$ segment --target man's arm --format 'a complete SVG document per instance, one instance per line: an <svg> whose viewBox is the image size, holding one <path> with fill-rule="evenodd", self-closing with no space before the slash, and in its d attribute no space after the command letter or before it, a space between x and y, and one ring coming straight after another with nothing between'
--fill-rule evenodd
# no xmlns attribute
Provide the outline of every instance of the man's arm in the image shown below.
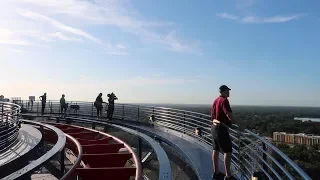
<svg viewBox="0 0 320 180"><path fill-rule="evenodd" d="M236 123L236 121L234 117L232 112L227 112L227 115L228 117L232 123Z"/></svg>
<svg viewBox="0 0 320 180"><path fill-rule="evenodd" d="M234 117L228 100L227 98L223 103L223 110L224 112L232 123L236 123L236 121Z"/></svg>

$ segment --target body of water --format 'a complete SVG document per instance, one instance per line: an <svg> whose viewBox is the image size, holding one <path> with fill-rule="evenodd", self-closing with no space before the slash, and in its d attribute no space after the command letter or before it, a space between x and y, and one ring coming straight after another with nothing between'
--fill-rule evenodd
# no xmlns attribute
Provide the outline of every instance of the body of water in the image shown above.
<svg viewBox="0 0 320 180"><path fill-rule="evenodd" d="M304 122L305 121L310 121L308 120L315 122L320 122L320 118L305 118L295 117L294 120L300 120Z"/></svg>

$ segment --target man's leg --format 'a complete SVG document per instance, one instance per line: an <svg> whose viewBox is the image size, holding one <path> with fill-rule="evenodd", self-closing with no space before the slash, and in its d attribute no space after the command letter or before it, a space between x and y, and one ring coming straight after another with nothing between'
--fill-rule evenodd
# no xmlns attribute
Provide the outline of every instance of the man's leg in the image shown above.
<svg viewBox="0 0 320 180"><path fill-rule="evenodd" d="M99 118L99 108L97 107L96 106L97 118Z"/></svg>
<svg viewBox="0 0 320 180"><path fill-rule="evenodd" d="M112 120L114 111L114 107L111 108L110 116L110 120Z"/></svg>
<svg viewBox="0 0 320 180"><path fill-rule="evenodd" d="M231 153L224 153L224 165L227 178L228 177L232 176L231 171Z"/></svg>
<svg viewBox="0 0 320 180"><path fill-rule="evenodd" d="M213 172L215 173L219 173L219 162L218 164L219 156L219 151L213 150L212 156L213 166Z"/></svg>
<svg viewBox="0 0 320 180"><path fill-rule="evenodd" d="M60 117L63 117L63 106L61 104L60 107L61 105L60 109L60 113L61 113Z"/></svg>
<svg viewBox="0 0 320 180"><path fill-rule="evenodd" d="M102 118L102 107L99 107L99 114L98 112L99 116L99 119Z"/></svg>
<svg viewBox="0 0 320 180"><path fill-rule="evenodd" d="M232 142L229 133L228 128L224 127L221 127L219 134L219 136L221 140L219 143L220 143L221 148L224 153L224 165L226 177L229 179L230 176L232 180L231 168L231 164L232 146Z"/></svg>
<svg viewBox="0 0 320 180"><path fill-rule="evenodd" d="M43 103L41 109L41 113L43 116L44 112L45 106Z"/></svg>
<svg viewBox="0 0 320 180"><path fill-rule="evenodd" d="M63 117L67 117L66 116L67 107L65 105L63 108Z"/></svg>
<svg viewBox="0 0 320 180"><path fill-rule="evenodd" d="M108 106L107 109L107 119L110 120L110 106Z"/></svg>
<svg viewBox="0 0 320 180"><path fill-rule="evenodd" d="M219 172L219 165L218 160L219 162L219 156L220 148L218 142L218 136L217 132L218 128L216 125L212 125L211 129L212 139L213 152L212 154L213 170L213 174L218 174Z"/></svg>

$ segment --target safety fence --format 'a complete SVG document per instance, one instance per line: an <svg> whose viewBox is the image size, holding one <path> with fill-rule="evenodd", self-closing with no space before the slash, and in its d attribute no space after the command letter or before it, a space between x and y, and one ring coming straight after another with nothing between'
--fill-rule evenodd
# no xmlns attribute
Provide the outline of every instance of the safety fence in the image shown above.
<svg viewBox="0 0 320 180"><path fill-rule="evenodd" d="M287 156L272 144L270 140L261 137L249 130L245 129L240 129L238 126L234 125L230 129L230 134L233 141L233 147L232 162L236 170L246 179L250 179L253 174L269 179L311 179L300 167ZM132 121L144 124L152 124L174 130L192 137L198 139L200 142L210 146L212 145L211 136L211 118L209 115L188 111L163 107L146 106L130 104L115 104L113 119ZM93 102L86 102L74 101L72 102L68 102L69 106L67 111L67 115L72 116L80 116L97 117L97 111ZM32 105L29 101L20 101L16 102L23 107L24 113L34 113L41 114L41 101L34 101ZM61 112L59 101L47 101L45 109L45 113L52 114L60 114ZM103 110L103 116L100 121L106 121L106 116L107 104L105 104Z"/></svg>
<svg viewBox="0 0 320 180"><path fill-rule="evenodd" d="M5 102L0 102L0 152L2 152L6 150L13 143L14 143L18 136L20 124L20 117L19 119L20 108L17 104Z"/></svg>

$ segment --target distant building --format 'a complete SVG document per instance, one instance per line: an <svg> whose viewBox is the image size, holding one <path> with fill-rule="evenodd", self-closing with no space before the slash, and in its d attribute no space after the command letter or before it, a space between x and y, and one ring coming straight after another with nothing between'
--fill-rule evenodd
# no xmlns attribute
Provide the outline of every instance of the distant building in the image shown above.
<svg viewBox="0 0 320 180"><path fill-rule="evenodd" d="M320 136L318 136L310 134L300 133L296 134L292 134L284 132L273 132L273 141L278 142L280 142L290 144L294 144L309 145L313 145L320 144Z"/></svg>

